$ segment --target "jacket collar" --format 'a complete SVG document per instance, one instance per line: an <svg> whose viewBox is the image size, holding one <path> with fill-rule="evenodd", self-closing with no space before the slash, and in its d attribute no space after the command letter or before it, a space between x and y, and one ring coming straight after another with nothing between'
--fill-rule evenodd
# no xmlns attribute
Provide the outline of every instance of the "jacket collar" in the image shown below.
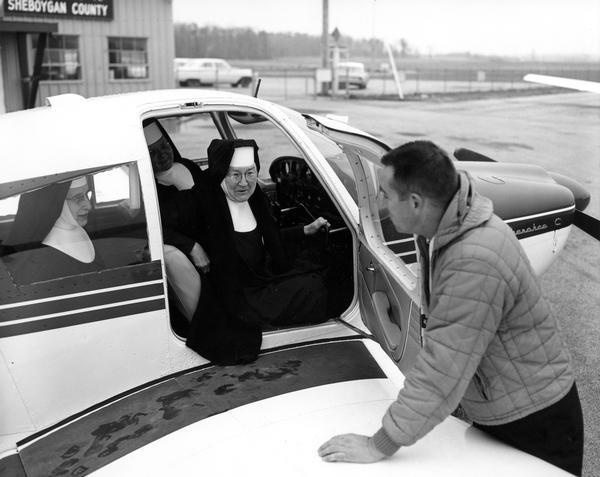
<svg viewBox="0 0 600 477"><path fill-rule="evenodd" d="M459 171L459 187L455 195L450 202L438 225L438 229L434 237L435 244L435 248L438 249L446 245L457 237L487 221L493 214L493 206L491 200L477 193L474 187L474 180L466 171Z"/></svg>

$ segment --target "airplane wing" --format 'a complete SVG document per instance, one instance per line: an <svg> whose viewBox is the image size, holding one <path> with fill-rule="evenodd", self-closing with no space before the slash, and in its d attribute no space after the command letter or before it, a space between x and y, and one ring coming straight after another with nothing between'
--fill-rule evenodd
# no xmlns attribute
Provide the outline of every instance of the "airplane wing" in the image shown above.
<svg viewBox="0 0 600 477"><path fill-rule="evenodd" d="M536 83L543 84L582 91L591 92L600 94L600 83L591 81L579 80L575 79L544 75L534 74L526 74L523 79L526 81Z"/></svg>
<svg viewBox="0 0 600 477"><path fill-rule="evenodd" d="M290 347L263 353L255 363L236 366L204 366L188 372L173 375L92 409L21 445L17 455L25 471L11 474L17 476L68 475L93 475L97 477L141 476L148 477L177 476L281 476L380 477L392 475L462 477L503 477L511 475L566 477L567 473L559 468L495 440L463 421L450 417L414 445L402 449L393 457L369 466L323 462L317 453L317 447L335 434L351 432L370 435L381 426L381 418L396 396L405 378L378 344L371 340L353 340L328 341Z"/></svg>
<svg viewBox="0 0 600 477"><path fill-rule="evenodd" d="M349 432L370 434L379 427L381 417L398 392L377 379L358 382L342 383L299 391L291 395L276 396L266 401L245 406L229 414L220 414L181 429L127 455L98 470L93 476L102 477L132 476L159 477L167 475L207 475L224 477L246 475L299 477L314 476L343 477L380 477L393 475L422 476L500 477L512 474L565 477L567 472L498 442L456 418L450 417L416 444L402 449L391 458L370 465L323 462L317 454L317 447L335 434ZM345 396L345 403L339 403L339 396Z"/></svg>

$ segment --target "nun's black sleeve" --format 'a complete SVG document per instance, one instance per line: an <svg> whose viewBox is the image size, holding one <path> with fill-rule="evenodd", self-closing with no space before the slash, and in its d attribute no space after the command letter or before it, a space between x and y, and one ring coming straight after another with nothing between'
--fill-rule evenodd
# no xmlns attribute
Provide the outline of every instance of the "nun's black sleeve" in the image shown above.
<svg viewBox="0 0 600 477"><path fill-rule="evenodd" d="M204 247L205 223L199 201L203 200L201 191L205 185L204 172L194 163L186 159L179 159L181 163L191 172L195 186L191 189L179 191L176 187L157 184L157 189L161 218L163 237L163 242L176 247L188 256L196 242Z"/></svg>
<svg viewBox="0 0 600 477"><path fill-rule="evenodd" d="M280 233L283 241L286 242L291 241L296 242L300 241L306 237L304 230L304 225L300 224L295 226L290 227L281 229Z"/></svg>

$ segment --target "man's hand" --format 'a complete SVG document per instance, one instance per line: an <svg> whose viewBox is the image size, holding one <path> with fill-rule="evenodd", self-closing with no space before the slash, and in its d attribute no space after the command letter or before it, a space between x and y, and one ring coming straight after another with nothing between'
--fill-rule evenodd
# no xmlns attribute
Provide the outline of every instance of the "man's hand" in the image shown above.
<svg viewBox="0 0 600 477"><path fill-rule="evenodd" d="M210 261L207 254L201 246L197 243L195 243L190 253L190 256L194 265L198 268L204 273L208 273L210 270Z"/></svg>
<svg viewBox="0 0 600 477"><path fill-rule="evenodd" d="M322 217L319 217L314 221L310 224L304 226L304 234L307 235L312 235L316 233L323 227L329 227L330 225L328 221Z"/></svg>
<svg viewBox="0 0 600 477"><path fill-rule="evenodd" d="M346 434L333 437L318 448L319 455L325 462L343 462L366 463L376 462L386 457L385 455L376 449L370 437L362 435L352 434Z"/></svg>

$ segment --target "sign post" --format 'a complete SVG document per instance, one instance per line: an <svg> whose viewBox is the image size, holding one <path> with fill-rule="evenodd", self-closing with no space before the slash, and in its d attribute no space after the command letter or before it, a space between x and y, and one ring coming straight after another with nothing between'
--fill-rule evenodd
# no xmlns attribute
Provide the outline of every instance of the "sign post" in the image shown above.
<svg viewBox="0 0 600 477"><path fill-rule="evenodd" d="M388 54L397 90L400 100L404 99L402 88L399 77L394 58L391 46L389 43L386 43L386 47Z"/></svg>

